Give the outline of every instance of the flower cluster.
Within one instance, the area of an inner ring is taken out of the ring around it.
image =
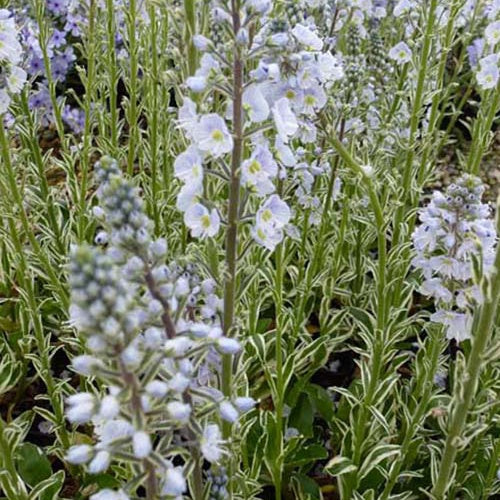
[[[474,279],[474,257],[480,261],[483,272],[487,273],[493,262],[495,245],[497,238],[494,222],[490,216],[490,207],[480,202],[484,188],[480,180],[472,175],[464,175],[447,188],[446,193],[434,192],[430,204],[419,212],[421,224],[413,233],[413,242],[417,255],[413,261],[414,266],[422,271],[425,278],[420,292],[435,299],[437,311],[431,316],[431,320],[446,326],[447,338],[461,341],[470,337],[472,318],[471,311],[474,306],[482,301],[481,291]]]
[[[9,11],[5,9],[0,9],[0,107],[0,114],[4,114],[8,109],[11,99],[11,95],[20,93],[26,81],[27,75],[20,65],[23,53],[21,45],[19,41],[19,33],[14,19]]]
[[[77,425],[93,423],[96,443],[72,446],[67,453],[68,462],[87,465],[88,471],[93,474],[105,471],[113,460],[128,460],[139,465],[144,476],[144,485],[161,498],[179,497],[187,491],[186,470],[199,469],[201,478],[201,459],[218,465],[223,459],[225,452],[219,424],[220,419],[236,423],[240,414],[252,408],[256,402],[248,397],[226,398],[215,388],[219,354],[236,354],[241,348],[237,341],[223,336],[219,319],[220,301],[215,292],[215,283],[211,279],[199,281],[190,265],[163,264],[168,250],[166,240],[151,237],[151,222],[145,214],[142,201],[136,190],[123,176],[116,162],[104,157],[96,166],[99,206],[93,211],[104,227],[96,236],[97,248],[86,245],[72,249],[69,267],[71,291],[71,320],[85,338],[89,353],[73,358],[73,370],[83,375],[97,377],[107,391],[105,395],[95,392],[80,392],[67,397],[67,419]],[[126,499],[133,493],[124,487],[123,491],[104,490],[93,496],[93,500]]]
[[[500,21],[495,19],[498,9],[491,9],[486,11],[487,16],[490,21],[484,31],[484,36],[473,41],[473,43],[468,47],[469,61],[475,72],[476,80],[480,89],[484,90],[488,90],[496,88],[500,77],[498,44],[500,41]]]
[[[284,179],[289,169],[299,188],[298,194],[303,205],[316,206],[311,193],[314,176],[328,170],[327,166],[314,155],[308,154],[305,146],[314,144],[317,140],[316,118],[327,102],[327,92],[335,82],[343,77],[343,69],[338,59],[325,46],[318,33],[312,14],[321,2],[287,2],[284,12],[273,8],[271,1],[242,1],[241,25],[235,35],[239,56],[246,66],[255,68],[250,71],[243,71],[243,82],[235,82],[230,61],[236,57],[229,44],[224,43],[225,24],[231,25],[232,17],[223,4],[216,2],[212,10],[213,25],[223,29],[213,29],[218,35],[211,40],[200,34],[194,36],[194,44],[203,53],[198,70],[185,82],[188,89],[195,93],[208,93],[214,91],[226,97],[226,112],[224,116],[214,113],[201,113],[194,101],[186,97],[179,113],[179,124],[191,144],[175,160],[175,174],[184,184],[178,195],[177,206],[184,214],[185,221],[194,237],[213,237],[218,233],[223,217],[221,208],[208,201],[206,174],[227,178],[228,170],[226,158],[233,153],[235,146],[234,99],[238,85],[241,89],[242,134],[249,141],[248,154],[242,158],[240,172],[241,185],[246,191],[245,201],[261,200],[255,217],[243,216],[256,220],[251,231],[256,241],[271,250],[282,240],[284,228],[290,223],[292,213],[276,192],[277,179]],[[204,98],[203,103],[212,102]]]

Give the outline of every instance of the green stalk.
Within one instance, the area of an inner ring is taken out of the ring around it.
[[[136,24],[137,20],[137,7],[136,0],[130,0],[127,12],[127,22],[128,50],[130,70],[128,86],[129,100],[127,111],[127,118],[129,129],[128,156],[127,159],[127,174],[132,177],[134,170],[134,165],[136,158],[136,147],[138,140],[138,108],[137,104],[138,100],[138,57]]]
[[[493,91],[488,93],[488,98],[482,100],[480,112],[475,122],[472,143],[467,162],[467,171],[475,175],[479,175],[480,171],[480,163],[489,145],[492,125],[500,105],[500,85]]]
[[[57,100],[56,87],[56,83],[53,78],[50,59],[48,53],[48,45],[50,37],[49,27],[46,22],[44,2],[40,0],[36,0],[36,15],[39,32],[39,36],[38,40],[42,54],[46,79],[54,115],[55,124],[62,146],[64,146],[64,127],[61,110]]]
[[[184,42],[185,42],[187,49],[188,71],[190,76],[194,74],[197,68],[197,51],[193,41],[193,36],[197,33],[196,22],[196,0],[184,0],[185,24]]]
[[[326,242],[326,236],[330,221],[330,213],[333,203],[333,193],[335,185],[335,180],[337,176],[338,160],[337,156],[333,162],[328,182],[327,193],[326,197],[324,201],[320,225],[317,242],[315,246],[312,260],[307,269],[305,279],[305,287],[301,290],[299,302],[296,315],[296,323],[294,331],[295,336],[298,335],[303,324],[306,320],[305,313],[305,309],[314,278],[320,266],[323,259],[324,249]],[[305,211],[305,217],[302,235],[301,255],[300,257],[303,262],[305,254],[305,244],[309,227],[309,219],[310,209]],[[341,119],[340,126],[339,141],[342,141],[344,133],[345,120]],[[303,280],[302,274],[304,265],[299,265],[299,273],[298,285],[299,287]]]
[[[156,7],[152,4],[149,9],[150,25],[150,37],[151,65],[150,69],[151,77],[148,82],[148,108],[149,113],[148,120],[148,133],[150,149],[151,189],[151,193],[152,199],[151,203],[154,223],[155,227],[155,233],[159,234],[160,230],[160,201],[158,195],[159,182],[158,175],[158,153],[159,131],[158,116],[159,112],[158,105],[159,100],[158,96],[159,86],[158,59],[158,28],[156,18]]]
[[[54,270],[52,264],[45,253],[42,249],[39,242],[34,233],[27,215],[23,199],[20,193],[10,156],[10,148],[5,134],[5,130],[3,126],[0,127],[0,146],[3,163],[5,170],[9,189],[9,193],[4,193],[5,196],[12,196],[14,203],[18,210],[18,217],[35,255],[39,261],[53,288],[57,293],[62,306],[66,310],[69,306],[69,301],[67,292],[61,282],[60,277]],[[21,246],[20,254],[25,254]],[[0,115],[0,120],[4,118]]]
[[[370,382],[357,416],[353,432],[353,447],[352,460],[354,465],[360,465],[364,439],[365,439],[370,407],[373,403],[382,367],[384,355],[384,348],[386,343],[385,330],[387,313],[386,306],[386,263],[387,257],[385,224],[383,210],[370,177],[366,175],[362,167],[358,164],[336,136],[332,134],[330,138],[333,146],[346,165],[357,174],[361,175],[368,192],[371,206],[375,216],[377,231],[378,255],[377,298],[377,328],[373,346],[373,355],[371,359],[371,367]],[[351,499],[357,484],[357,474],[354,472],[345,476],[342,486],[343,499]]]
[[[23,114],[23,118],[26,122],[26,133],[21,133],[21,138],[23,142],[23,146],[29,150],[33,161],[37,169],[37,177],[40,187],[40,191],[44,204],[47,208],[47,213],[49,224],[53,234],[57,249],[60,255],[65,255],[66,251],[66,246],[62,239],[61,230],[57,221],[56,211],[54,203],[50,194],[50,190],[45,173],[45,169],[44,162],[37,136],[37,131],[35,122],[29,108],[27,92],[22,92],[20,101]]]
[[[95,39],[96,41],[95,29],[96,0],[90,0],[88,18],[88,31],[86,34],[86,49],[87,71],[85,79],[85,93],[84,108],[85,116],[83,138],[82,153],[80,158],[81,174],[78,215],[78,225],[77,230],[78,240],[81,244],[85,239],[86,218],[85,215],[87,207],[86,198],[88,189],[88,174],[90,166],[90,161],[92,141],[92,123],[91,119],[92,109],[92,104],[94,100],[95,76]]]
[[[450,52],[455,31],[455,20],[459,11],[458,7],[462,0],[455,1],[453,7],[456,7],[450,13],[446,28],[444,44],[441,50],[441,56],[439,62],[437,82],[440,88],[434,92],[432,102],[427,133],[432,139],[424,150],[421,159],[418,177],[418,183],[419,191],[424,181],[427,164],[431,152],[435,146],[437,139],[437,125],[439,121],[439,106],[442,101],[443,93],[447,88],[444,83],[449,52]],[[434,150],[434,157],[440,152]]]
[[[275,299],[276,315],[276,337],[275,341],[276,371],[276,392],[274,404],[276,411],[277,439],[280,449],[278,450],[274,473],[275,499],[282,500],[283,451],[283,437],[284,397],[285,391],[283,375],[283,344],[282,346],[283,335],[283,244],[279,244],[276,249]]]
[[[429,363],[424,375],[424,379],[421,384],[420,391],[418,387],[413,398],[418,402],[416,407],[411,412],[412,418],[409,427],[405,429],[397,464],[390,469],[390,474],[382,494],[378,500],[387,500],[389,497],[398,479],[400,471],[407,461],[410,448],[417,432],[424,421],[430,400],[433,394],[433,382],[439,363],[439,358],[442,348],[441,331],[436,332],[432,332],[429,337],[430,347]],[[428,355],[426,350],[425,355]]]
[[[118,157],[117,153],[119,144],[118,132],[119,128],[118,123],[117,88],[119,78],[116,59],[115,40],[115,35],[116,31],[114,15],[114,4],[113,0],[106,0],[106,24],[107,28],[106,57],[106,65],[108,93],[109,109],[109,133],[112,149],[110,152],[113,157]]]
[[[402,198],[402,203],[396,212],[393,230],[394,229],[393,244],[399,243],[401,232],[401,227],[408,210],[408,206],[411,196],[411,186],[412,176],[414,169],[413,163],[415,154],[416,142],[416,136],[421,115],[425,84],[427,73],[434,29],[438,0],[431,0],[424,37],[420,61],[416,91],[410,121],[410,130],[406,160],[403,171],[402,187],[403,191]]]
[[[28,500],[29,497],[23,482],[19,476],[16,469],[12,455],[12,450],[10,445],[6,436],[6,426],[4,421],[0,415],[0,462],[2,465],[2,471],[7,473],[7,477],[0,478],[0,483],[4,492],[7,496],[7,499]],[[14,482],[18,488],[12,488],[10,481]]]
[[[500,294],[500,246],[497,246],[495,262],[490,276],[483,276],[482,287],[484,298],[484,302],[477,311],[472,334],[471,349],[467,362],[465,373],[463,377],[463,389],[458,383],[451,404],[450,419],[446,438],[445,447],[436,481],[432,493],[437,500],[444,499],[450,483],[453,479],[456,455],[461,443],[461,438],[466,425],[468,415],[472,408],[473,400],[475,396],[482,368],[484,364],[484,354],[491,337],[497,310]],[[497,231],[500,232],[500,197],[497,203]]]

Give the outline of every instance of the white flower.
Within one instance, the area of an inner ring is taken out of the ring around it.
[[[207,77],[202,75],[198,75],[198,76],[195,75],[187,78],[186,83],[187,86],[192,92],[197,93],[203,92],[206,89],[207,85]]]
[[[242,172],[241,176],[243,184],[254,188],[259,195],[263,196],[272,193],[275,189],[274,184],[269,180],[277,176],[278,167],[269,149],[263,146],[257,146],[249,159],[245,160],[242,165]]]
[[[203,238],[215,236],[218,232],[220,227],[220,219],[217,210],[213,209],[209,212],[206,207],[198,203],[196,203],[187,209],[184,216],[184,221],[186,225],[191,231],[193,237],[199,237]]]
[[[199,123],[194,127],[193,134],[193,139],[196,145],[200,150],[208,153],[216,158],[232,151],[233,147],[233,140],[223,119],[218,114],[209,114],[201,117]]]
[[[298,24],[293,28],[292,33],[298,41],[301,44],[310,50],[321,51],[323,47],[323,41],[312,31],[308,27]]]
[[[447,288],[443,286],[441,279],[437,278],[432,278],[424,281],[420,290],[422,294],[432,296],[437,299],[447,303],[451,301],[453,297],[451,293]]]
[[[495,47],[496,45],[500,40],[500,21],[496,21],[492,23],[491,23],[486,27],[485,32],[485,37],[487,41],[490,46]]]
[[[454,339],[458,342],[471,338],[472,318],[470,314],[466,313],[460,313],[452,311],[439,310],[430,316],[431,321],[442,324],[446,327],[446,336],[449,340]]]
[[[81,355],[73,358],[71,365],[74,371],[82,375],[89,376],[95,373],[95,371],[102,367],[103,365],[102,361],[94,356],[88,355]]]
[[[7,84],[9,89],[12,93],[17,94],[21,91],[26,81],[27,77],[27,73],[20,67],[14,66],[16,67],[11,68],[9,76],[7,78]]]
[[[177,401],[174,401],[167,404],[167,411],[172,418],[180,423],[188,423],[191,412],[191,407],[187,404],[182,403]]]
[[[394,16],[398,17],[409,12],[415,5],[415,2],[412,0],[400,0],[395,7],[393,13],[394,11]]]
[[[94,396],[89,393],[78,393],[69,397],[68,397],[66,401],[68,405],[66,412],[66,417],[71,423],[82,424],[89,422],[95,414],[96,408],[96,401]]]
[[[113,419],[118,415],[120,410],[120,406],[118,401],[115,397],[111,395],[106,395],[101,401],[98,414],[99,418],[108,420]]]
[[[176,497],[181,495],[185,492],[187,488],[187,484],[185,479],[183,473],[182,467],[173,467],[167,469],[164,477],[162,483],[161,494],[167,496],[172,496]]]
[[[189,387],[190,383],[190,379],[181,373],[177,373],[168,381],[168,388],[174,392],[182,393]]]
[[[192,184],[193,183],[200,184],[203,180],[203,159],[198,149],[193,146],[191,146],[177,157],[174,163],[174,173],[175,177],[186,183]]]
[[[318,57],[317,65],[320,73],[322,82],[336,81],[342,79],[344,76],[344,71],[340,63],[335,56],[332,55],[330,51],[325,53],[321,53]]]
[[[249,119],[252,122],[259,123],[267,119],[270,111],[269,106],[261,90],[260,86],[256,84],[252,84],[244,91],[243,98],[243,107],[247,110]]]
[[[288,142],[289,137],[294,135],[298,129],[298,125],[296,117],[291,108],[289,99],[283,97],[277,101],[272,109],[274,120],[277,130],[279,136],[284,143]]]
[[[484,90],[487,90],[495,88],[498,82],[500,74],[498,66],[498,55],[494,54],[495,57],[488,56],[484,58],[479,61],[480,66],[480,70],[476,73],[476,77],[479,87]]]
[[[273,252],[276,247],[283,239],[283,230],[278,228],[274,228],[271,226],[262,226],[256,225],[251,228],[251,234],[255,241],[269,250]]]
[[[132,439],[133,451],[135,457],[141,459],[147,457],[151,453],[152,449],[152,445],[150,437],[146,432],[142,431],[138,431],[133,434]]]
[[[190,207],[198,201],[201,197],[203,189],[203,184],[200,182],[192,182],[194,183],[187,182],[181,189],[178,194],[176,203],[176,207],[179,211],[184,212]]]
[[[405,42],[401,41],[390,49],[388,56],[399,64],[406,63],[411,61],[412,54],[411,50]]]
[[[9,95],[4,89],[0,89],[0,114],[3,114],[7,112],[11,101],[11,99]]]
[[[246,412],[254,408],[256,404],[256,402],[253,398],[249,397],[239,397],[235,399],[235,404],[239,410],[239,411],[244,412]]]
[[[271,0],[247,0],[245,3],[246,8],[250,10],[251,9],[261,14],[265,14],[271,7]]]
[[[132,436],[134,431],[134,428],[131,423],[123,419],[116,419],[107,421],[95,427],[95,431],[99,438],[99,442],[97,446],[100,449],[105,449],[115,441]]]
[[[235,339],[224,337],[222,337],[218,339],[218,345],[221,352],[225,354],[235,354],[241,350],[241,346],[239,342]]]
[[[130,500],[130,497],[122,490],[115,491],[110,489],[105,489],[95,494],[90,496],[90,500]]]
[[[231,423],[233,423],[238,419],[239,415],[238,411],[230,402],[226,401],[222,401],[219,406],[219,410],[221,418]]]
[[[179,110],[178,119],[179,126],[185,131],[189,138],[193,138],[193,133],[195,128],[198,123],[198,116],[196,110],[196,104],[190,99],[186,97],[183,104]]]
[[[91,474],[97,474],[105,471],[109,466],[111,460],[111,456],[109,452],[104,450],[98,452],[88,466],[88,472]]]
[[[158,398],[163,398],[167,394],[168,390],[168,386],[165,382],[158,380],[153,380],[146,385],[145,389],[147,393],[153,397]]]
[[[207,50],[209,48],[210,44],[211,43],[209,39],[202,35],[198,34],[194,36],[193,37],[193,43],[198,50],[203,51]]]
[[[260,226],[271,226],[277,228],[283,228],[290,221],[291,213],[289,206],[277,195],[271,195],[265,202],[257,212],[257,224]]]
[[[93,454],[93,450],[92,446],[83,444],[81,445],[76,445],[71,447],[68,451],[65,458],[69,463],[77,465],[85,464],[92,458]]]
[[[203,431],[203,435],[201,439],[201,451],[205,459],[211,463],[215,463],[219,462],[224,452],[221,446],[223,443],[221,432],[218,426],[214,424],[210,424],[205,427]]]

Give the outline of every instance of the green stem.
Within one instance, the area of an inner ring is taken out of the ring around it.
[[[422,105],[432,42],[438,0],[431,0],[424,37],[420,61],[416,91],[410,121],[410,129],[406,159],[403,171],[402,188],[403,189],[401,205],[396,212],[394,227],[393,245],[399,243],[401,232],[401,227],[407,212],[411,194],[411,184],[414,167],[413,163],[415,154],[416,142],[416,135],[418,130],[418,126],[422,111]]]
[[[127,118],[129,129],[128,156],[127,159],[127,172],[129,176],[133,175],[136,156],[136,150],[138,130],[138,111],[137,107],[138,97],[138,61],[137,38],[136,21],[137,23],[137,7],[136,0],[130,0],[127,12],[127,19],[128,49],[130,70],[128,86],[129,100],[127,112]]]
[[[282,500],[283,454],[283,440],[284,396],[285,392],[283,372],[283,308],[283,244],[279,244],[276,249],[276,253],[275,257],[276,261],[275,290],[276,324],[275,354],[276,358],[276,393],[274,403],[276,411],[277,441],[280,448],[276,454],[277,458],[275,466],[274,476],[275,496],[276,500]]]
[[[471,350],[469,355],[463,380],[463,388],[460,388],[460,384],[456,385],[457,389],[452,399],[449,425],[443,454],[436,483],[432,491],[435,498],[439,500],[444,498],[450,483],[453,479],[456,455],[461,443],[461,439],[476,392],[481,371],[484,364],[484,354],[492,333],[500,295],[500,246],[498,246],[494,265],[489,276],[483,276],[482,288],[485,300],[478,310],[474,323],[471,342]],[[497,204],[497,231],[500,232],[500,197]]]
[[[377,300],[377,325],[376,336],[372,345],[373,353],[371,360],[371,366],[370,381],[356,420],[353,432],[353,463],[359,466],[361,459],[364,439],[366,435],[367,421],[370,407],[374,401],[384,357],[385,331],[387,313],[386,306],[386,262],[387,258],[385,224],[383,210],[370,177],[366,175],[362,167],[358,164],[336,136],[332,134],[330,138],[333,146],[346,165],[356,173],[361,175],[368,192],[371,206],[374,213],[377,229],[378,253]],[[353,492],[357,485],[357,474],[347,474],[342,483],[343,498],[348,499],[352,497]]]
[[[88,175],[90,164],[91,149],[93,137],[92,136],[92,104],[94,100],[95,72],[95,42],[96,38],[95,33],[95,22],[96,0],[90,0],[88,18],[88,31],[86,34],[86,49],[87,71],[85,82],[85,94],[84,107],[85,115],[82,152],[81,157],[81,178],[80,183],[78,229],[77,231],[79,243],[85,241],[85,237],[86,219],[85,215],[87,207],[86,199],[87,195]]]
[[[197,51],[193,41],[193,37],[196,33],[196,16],[195,12],[196,8],[196,0],[184,0],[185,21],[185,42],[187,49],[188,71],[190,75],[194,75],[197,68]]]
[[[414,398],[418,403],[411,413],[412,417],[410,424],[407,429],[404,429],[404,436],[401,444],[401,448],[397,464],[390,469],[390,474],[382,494],[378,500],[387,500],[393,489],[396,483],[402,468],[407,462],[410,448],[413,444],[415,435],[422,423],[424,419],[429,406],[429,402],[433,394],[433,383],[435,374],[439,364],[439,356],[442,350],[441,331],[431,333],[429,337],[430,347],[430,354],[426,351],[424,355],[429,357],[427,365],[424,374],[424,379],[422,385],[423,391],[416,389]]]
[[[491,92],[487,99],[482,100],[480,112],[475,122],[472,144],[469,154],[467,164],[467,171],[475,175],[479,175],[480,171],[480,163],[488,147],[491,133],[491,128],[500,104],[500,84],[495,90]],[[483,118],[484,113],[485,117]]]
[[[3,419],[0,416],[0,462],[2,465],[2,471],[6,472],[8,477],[3,477],[0,481],[2,488],[7,496],[7,499],[26,500],[29,498],[24,483],[17,472],[12,455],[12,450],[6,437],[6,426]],[[13,489],[11,482],[15,484],[18,488]]]
[[[119,129],[118,122],[117,87],[119,78],[117,68],[115,43],[116,29],[114,15],[114,4],[113,0],[106,0],[106,18],[107,28],[106,51],[106,68],[108,80],[107,85],[108,89],[109,127],[109,135],[112,148],[110,152],[111,156],[117,157],[118,147],[118,133]]]
[[[27,215],[23,199],[20,192],[11,160],[10,155],[10,149],[5,132],[4,126],[0,126],[0,146],[4,169],[6,169],[6,174],[9,190],[9,194],[13,199],[18,211],[21,224],[35,255],[39,261],[42,269],[46,274],[53,288],[57,293],[62,306],[66,310],[69,306],[69,301],[67,292],[61,282],[60,277],[54,270],[52,264],[47,257],[33,231]],[[25,255],[21,245],[21,254]],[[0,120],[4,118],[0,115]]]

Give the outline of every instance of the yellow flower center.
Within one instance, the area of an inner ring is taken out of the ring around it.
[[[265,209],[262,213],[262,220],[266,222],[269,222],[271,219],[272,221],[272,213],[269,209]]]
[[[203,227],[203,228],[208,229],[210,226],[210,219],[209,215],[203,215],[201,218],[201,223]]]
[[[256,160],[254,160],[250,163],[249,168],[249,172],[253,174],[256,174],[261,171],[261,163]]]
[[[214,130],[212,133],[212,139],[219,142],[223,140],[224,139],[224,135],[222,131],[220,130]]]
[[[286,98],[291,99],[295,98],[296,94],[295,93],[292,89],[288,89],[285,94]]]
[[[314,96],[312,95],[307,95],[305,98],[305,104],[308,106],[313,106],[316,102],[316,100]]]

